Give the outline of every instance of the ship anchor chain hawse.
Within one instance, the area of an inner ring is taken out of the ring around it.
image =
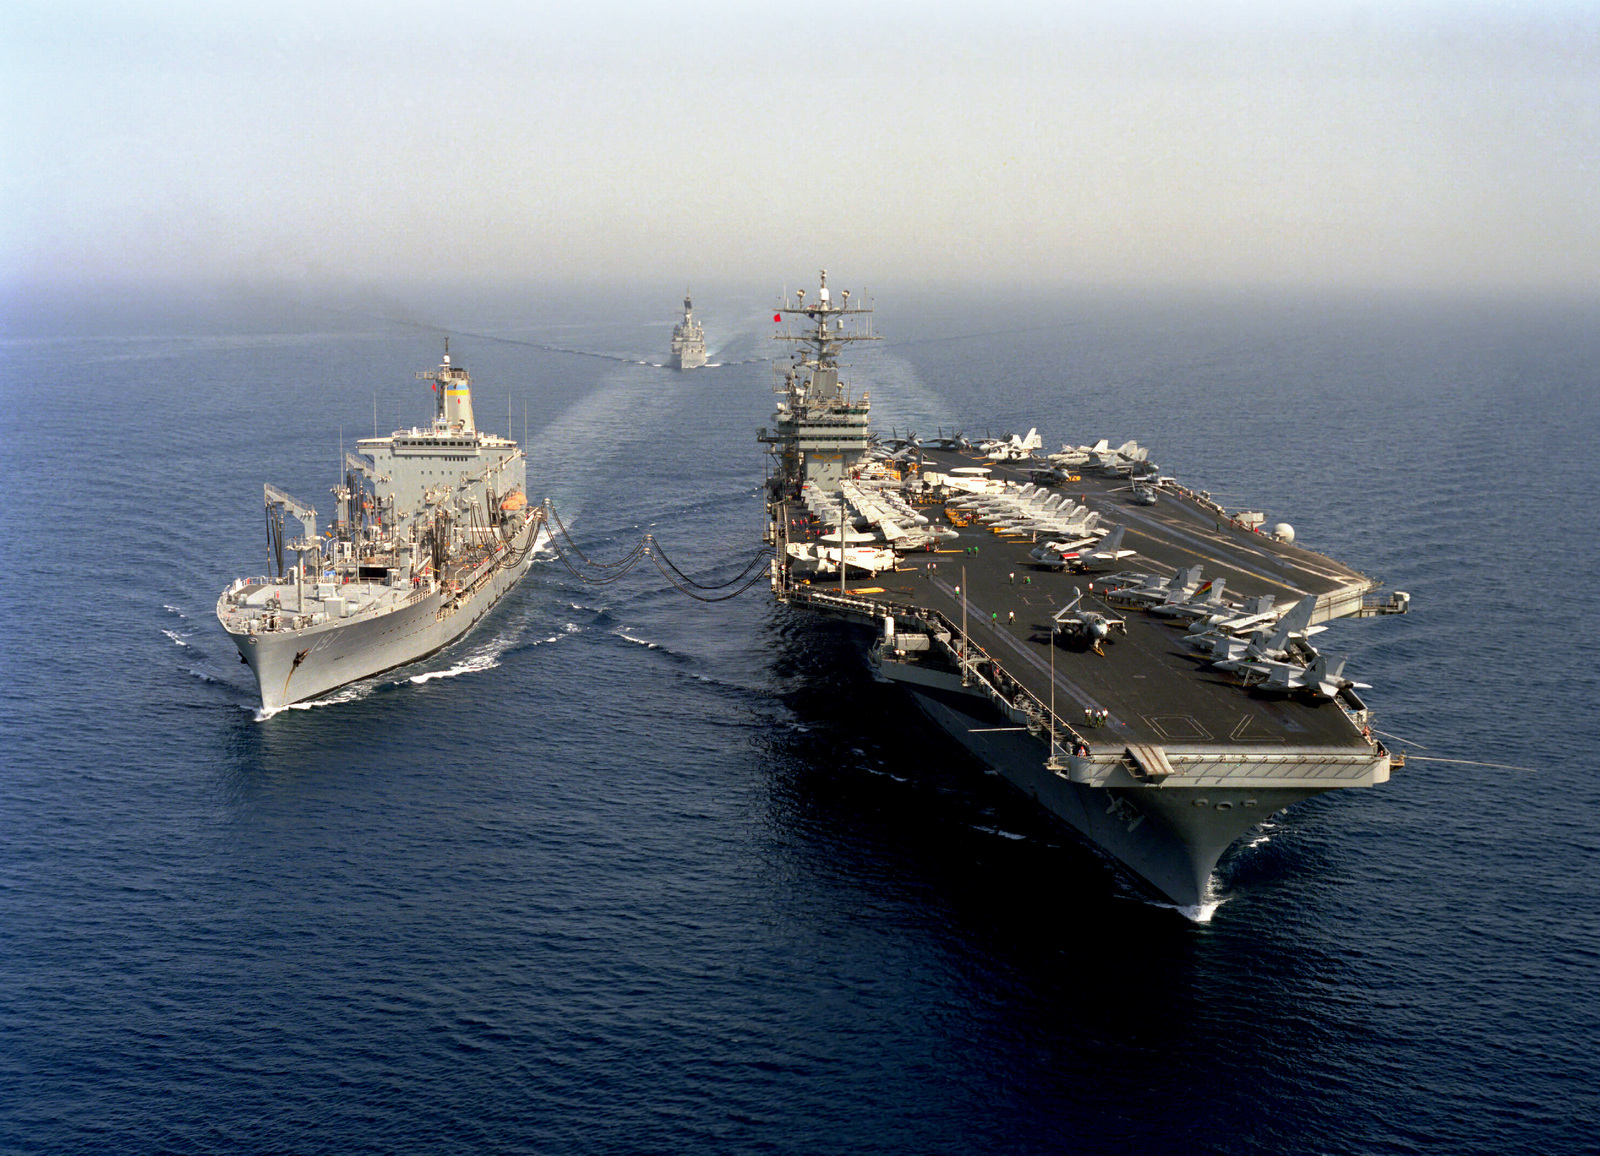
[[[344,455],[342,483],[333,488],[336,516],[327,533],[319,533],[316,510],[269,483],[264,488],[272,575],[235,579],[217,600],[216,615],[256,677],[263,716],[425,657],[463,636],[524,576],[537,550],[549,540],[546,509],[527,500],[525,453],[514,441],[478,430],[474,421],[470,375],[451,361],[447,341],[441,366],[418,374],[436,393],[432,425],[357,441],[357,452]],[[285,514],[301,522],[302,534],[286,539]]]
[[[1264,533],[1260,514],[1234,514],[1158,470],[1137,443],[1069,445],[1047,456],[1036,431],[975,445],[960,436],[878,443],[869,433],[870,397],[841,378],[839,353],[854,342],[871,341],[871,309],[829,289],[825,270],[815,293],[801,289],[777,308],[795,355],[778,379],[774,425],[757,433],[771,456],[766,495],[771,590],[779,603],[874,629],[869,660],[962,747],[1125,869],[1147,890],[1198,919],[1215,903],[1211,871],[1231,844],[1270,815],[1318,793],[1383,784],[1405,759],[1373,739],[1368,709],[1343,666],[1310,642],[1332,619],[1405,612],[1409,595],[1378,596],[1375,580],[1298,544],[1286,523]]]

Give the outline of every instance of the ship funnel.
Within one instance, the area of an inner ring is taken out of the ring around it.
[[[462,434],[475,434],[476,430],[471,402],[470,377],[466,369],[452,366],[447,346],[440,366],[434,370],[418,373],[418,378],[431,381],[436,394],[435,429]]]
[[[451,431],[469,434],[476,432],[473,412],[469,377],[464,370],[453,369],[449,380],[440,382],[441,396],[441,417]]]

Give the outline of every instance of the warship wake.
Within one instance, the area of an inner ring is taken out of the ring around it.
[[[774,426],[757,434],[772,458],[765,490],[772,593],[780,603],[873,629],[869,660],[960,745],[1130,873],[1141,887],[1198,919],[1215,900],[1211,872],[1229,846],[1268,816],[1315,794],[1382,784],[1405,759],[1372,737],[1369,710],[1340,660],[1324,654],[1311,641],[1331,619],[1405,612],[1409,595],[1377,596],[1375,580],[1297,544],[1287,523],[1264,533],[1261,514],[1233,514],[1155,467],[1137,443],[1068,445],[1046,456],[1038,432],[975,445],[958,437],[878,443],[869,430],[870,396],[841,380],[839,354],[849,343],[872,340],[869,308],[831,294],[824,271],[819,289],[779,304],[794,355],[779,375]]]
[[[362,440],[342,463],[343,483],[333,488],[336,514],[331,528],[319,534],[316,510],[269,483],[264,487],[271,575],[236,579],[221,593],[215,614],[256,678],[264,716],[434,653],[464,635],[523,577],[548,534],[545,510],[527,499],[525,453],[514,441],[478,430],[473,417],[470,374],[452,364],[447,345],[439,368],[417,374],[436,394],[433,424]],[[286,538],[285,513],[300,520],[302,534]]]

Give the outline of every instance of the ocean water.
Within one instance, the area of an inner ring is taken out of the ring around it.
[[[429,396],[413,374],[437,362],[441,334],[473,374],[480,425],[528,440],[535,480],[591,557],[617,557],[647,531],[685,571],[730,576],[759,545],[764,458],[752,435],[770,420],[770,300],[758,294],[696,292],[717,365],[684,375],[659,368],[675,296],[621,287],[612,295],[489,303],[430,316],[166,310],[11,329],[4,341],[0,498],[0,1151],[22,1153],[1595,1152],[1600,1131],[1600,808],[1596,808],[1600,306],[1521,301],[878,296],[880,343],[850,358],[883,431],[1042,432],[1047,444],[1138,437],[1167,471],[1414,595],[1408,617],[1334,624],[1323,648],[1348,652],[1381,728],[1413,759],[1387,786],[1312,800],[1269,822],[1223,862],[1214,916],[1198,925],[1150,902],[954,748],[866,667],[856,634],[771,605],[763,587],[714,606],[686,599],[652,566],[591,586],[548,557],[473,635],[427,662],[264,721],[211,607],[227,580],[265,569],[262,480],[327,508],[341,441],[425,419]]]

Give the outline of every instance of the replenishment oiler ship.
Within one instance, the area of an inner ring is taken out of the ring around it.
[[[342,484],[333,489],[337,510],[332,528],[320,535],[315,510],[271,484],[265,485],[268,543],[274,574],[235,580],[220,596],[216,614],[258,680],[263,716],[424,657],[460,638],[526,573],[536,549],[548,539],[545,508],[529,505],[524,452],[514,441],[479,431],[474,424],[469,373],[451,363],[447,342],[441,366],[417,376],[431,382],[437,397],[433,425],[358,441],[358,452],[345,455]],[[302,535],[285,539],[285,513],[301,521]]]
[[[1127,870],[1147,889],[1197,918],[1215,902],[1211,872],[1229,845],[1273,813],[1320,792],[1384,784],[1403,759],[1372,737],[1368,708],[1342,668],[1310,641],[1333,618],[1404,612],[1410,600],[1402,591],[1381,598],[1367,576],[1296,544],[1288,524],[1263,532],[1261,515],[1232,513],[1159,471],[1136,443],[1069,446],[1047,457],[1036,432],[975,446],[960,437],[878,444],[869,433],[870,397],[840,379],[839,353],[848,343],[870,340],[870,309],[831,294],[824,272],[820,289],[779,305],[795,355],[778,383],[775,426],[759,433],[773,458],[766,491],[773,595],[782,603],[874,629],[870,660],[963,747]]]

